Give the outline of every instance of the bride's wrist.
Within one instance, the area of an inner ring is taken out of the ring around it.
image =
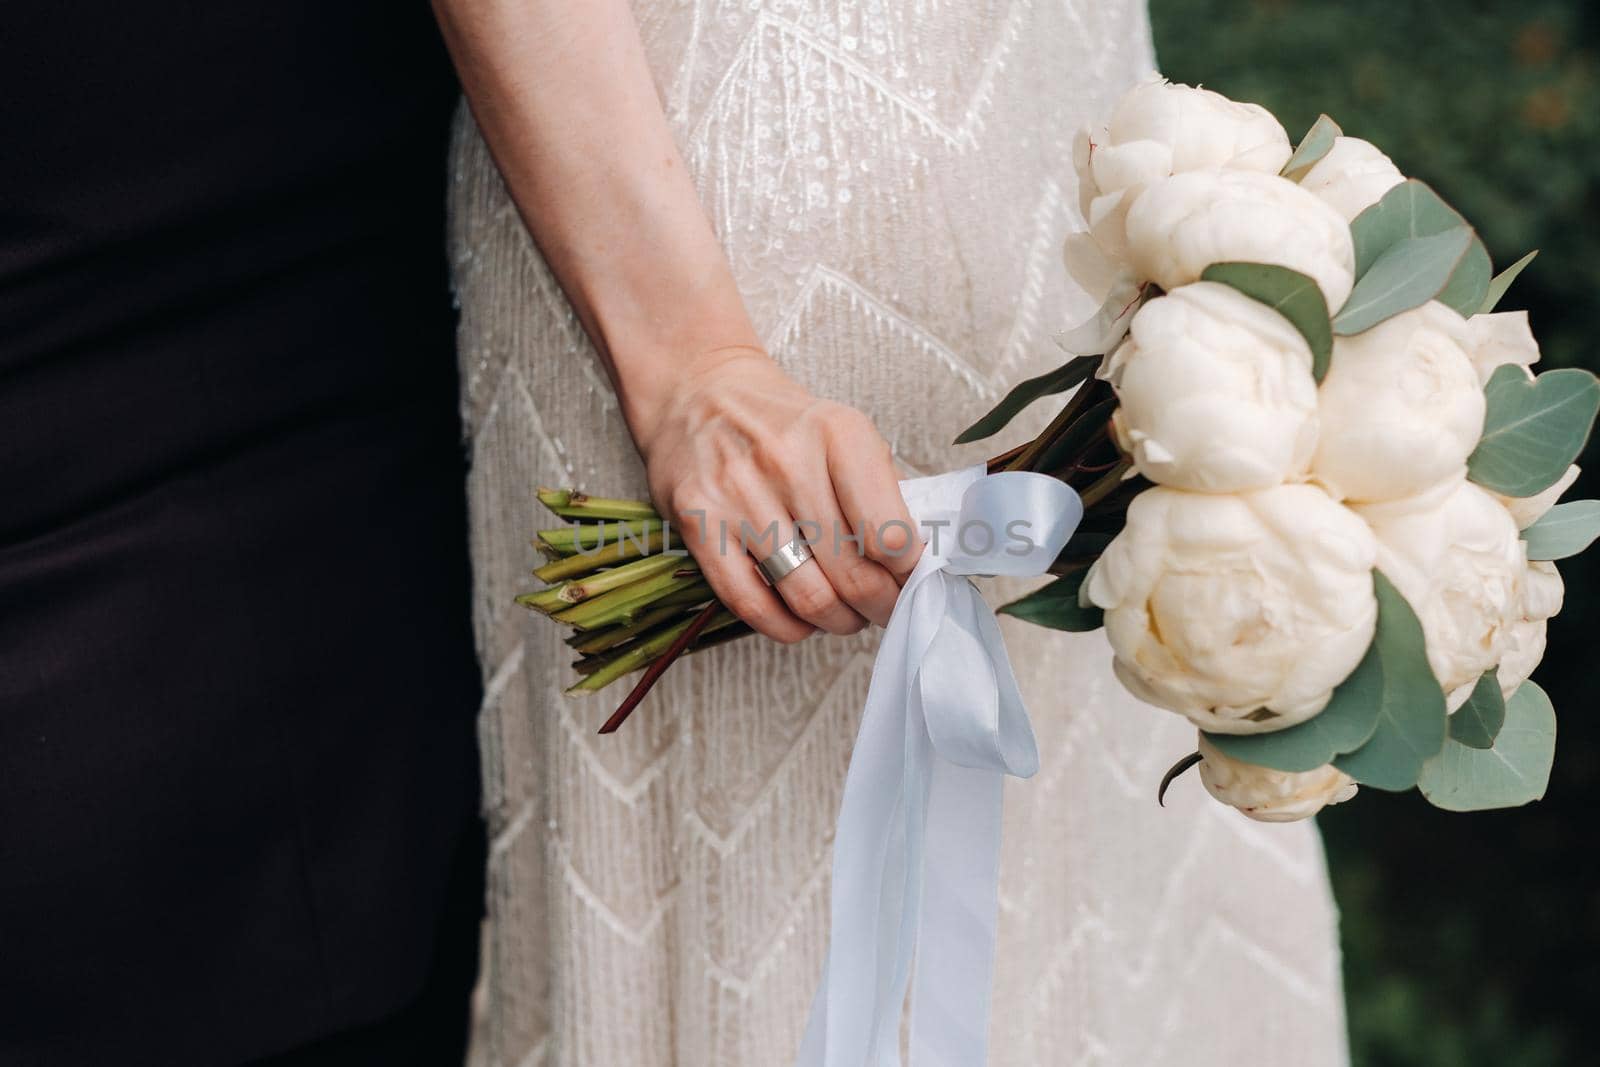
[[[619,394],[623,415],[641,455],[648,461],[652,446],[674,411],[694,397],[714,388],[717,380],[736,373],[756,373],[777,368],[766,352],[752,339],[666,354],[650,360],[650,373],[619,381]]]

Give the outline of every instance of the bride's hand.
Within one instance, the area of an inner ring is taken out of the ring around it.
[[[629,4],[621,0],[575,4],[433,0],[468,98],[515,201],[610,375],[646,464],[652,496],[700,564],[719,599],[757,631],[782,641],[799,640],[815,627],[841,634],[888,620],[899,586],[921,554],[885,443],[859,411],[812,397],[763,354],[725,257],[665,120]],[[754,565],[778,545],[758,536],[776,522],[781,543],[790,539],[794,519],[821,535],[810,560],[769,590]],[[752,532],[750,552],[740,546],[741,523]]]
[[[672,387],[652,409],[630,420],[646,466],[652,498],[672,522],[676,537],[695,557],[721,602],[756,630],[784,643],[800,640],[816,628],[841,635],[856,632],[868,621],[886,624],[902,583],[916,563],[921,547],[898,487],[889,447],[866,416],[851,407],[813,397],[757,348],[720,348],[679,366]],[[794,536],[797,519],[816,556],[769,589],[754,563]]]

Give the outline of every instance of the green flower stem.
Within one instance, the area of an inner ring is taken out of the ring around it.
[[[537,495],[540,501],[558,516],[581,520],[637,520],[660,519],[659,515],[649,503],[633,500],[593,497],[573,490],[540,488]]]
[[[1099,398],[1101,391],[1098,379],[1091,379],[1076,391],[1046,428],[1005,465],[1006,471],[1033,470],[1035,463],[1047,449],[1072,427],[1073,423],[1092,398]]]
[[[611,659],[568,689],[568,693],[597,691],[626,674],[645,667],[671,647],[675,640],[692,625],[693,619],[688,619],[655,633],[624,653]],[[739,620],[724,608],[715,614],[702,632],[708,634],[732,625]]]
[[[660,598],[651,609],[641,614],[635,622],[599,631],[580,632],[568,643],[578,652],[587,656],[592,656],[630,641],[663,622],[674,619],[692,609],[697,604],[711,599],[709,587],[702,582],[695,584],[703,587],[703,594],[688,602],[673,594]]]
[[[655,601],[656,607],[677,606],[693,606],[702,604],[714,598],[710,586],[704,579],[699,579]]]
[[[556,586],[532,592],[519,595],[515,599],[518,604],[526,608],[539,611],[547,615],[567,607],[569,603],[561,599],[562,586]]]
[[[753,635],[757,632],[745,624],[741,622],[734,625],[723,628],[712,634],[703,636],[690,647],[685,654],[689,655],[742,638]]]
[[[641,558],[564,583],[560,587],[560,599],[568,604],[577,604],[620,589],[641,580],[677,570],[688,562],[687,557],[679,554],[660,553]]]
[[[629,537],[636,540],[665,527],[664,519],[636,519],[624,522],[601,522],[563,527],[538,532],[535,546],[559,557],[563,557],[617,543]]]
[[[1125,475],[1133,468],[1133,461],[1125,456],[1084,490],[1080,496],[1085,510],[1091,508],[1117,491],[1125,481]]]
[[[659,554],[666,545],[666,532],[659,530],[636,538],[627,537],[593,550],[575,554],[537,568],[533,572],[534,576],[548,583],[555,583],[645,556]]]
[[[691,561],[680,557],[652,557],[652,559],[667,559],[677,564],[678,569],[664,573],[659,573],[616,589],[553,615],[555,620],[582,630],[594,630],[617,624],[627,624],[637,621],[646,609],[664,597],[684,590],[700,579],[699,567]]]

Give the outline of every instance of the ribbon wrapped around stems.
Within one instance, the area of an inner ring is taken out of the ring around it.
[[[1039,766],[1035,740],[995,619],[968,575],[1034,576],[1045,573],[1083,517],[1077,494],[1060,480],[1029,472],[987,473],[983,465],[901,483],[902,494],[926,541],[922,557],[903,587],[880,645],[847,777],[834,845],[830,947],[797,1062],[798,1067],[899,1067],[900,1018],[909,984],[912,998],[911,1062],[918,1067],[972,1067],[985,1063],[995,941],[1003,776],[1030,777]]]

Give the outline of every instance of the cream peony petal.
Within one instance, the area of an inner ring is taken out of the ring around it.
[[[1317,389],[1311,373],[1312,356],[1305,339],[1282,315],[1228,286],[1208,281],[1184,286],[1145,304],[1134,317],[1129,335],[1107,363],[1106,372],[1120,399],[1116,420],[1125,433],[1139,473],[1159,484],[1201,492],[1230,492],[1266,488],[1298,479],[1306,472],[1316,443]]]
[[[1183,714],[1208,732],[1251,733],[1284,728],[1316,714],[1365,653],[1374,632],[1376,609],[1371,576],[1377,545],[1365,523],[1312,485],[1284,485],[1237,495],[1203,494],[1156,487],[1138,495],[1129,509],[1125,526],[1091,569],[1084,586],[1089,601],[1105,609],[1105,626],[1119,676],[1139,698]]]
[[[1300,185],[1326,202],[1348,220],[1352,220],[1366,209],[1379,201],[1385,193],[1405,180],[1404,176],[1387,156],[1370,143],[1358,138],[1339,136],[1330,151],[1305,174]]]
[[[1475,315],[1466,320],[1464,346],[1482,382],[1486,383],[1498,367],[1509,363],[1528,368],[1540,359],[1540,349],[1532,332],[1527,311]]]
[[[1275,264],[1301,272],[1317,282],[1330,309],[1342,307],[1354,282],[1354,249],[1348,223],[1328,205],[1288,179],[1249,171],[1211,170],[1177,174],[1147,186],[1129,208],[1126,226],[1130,262],[1137,276],[1151,279],[1168,291],[1197,281],[1208,266],[1218,262],[1237,261]]]
[[[1239,761],[1222,753],[1209,743],[1202,733],[1198,745],[1202,760],[1199,766],[1199,775],[1205,789],[1216,799],[1235,808],[1252,819],[1268,822],[1288,822],[1310,817],[1327,805],[1344,802],[1356,794],[1357,786],[1353,779],[1330,765],[1300,773],[1283,772]]]
[[[1460,475],[1481,434],[1485,415],[1485,394],[1461,341],[1465,320],[1445,305],[1433,302],[1396,316],[1360,334],[1336,338],[1329,369],[1319,390],[1319,443],[1311,470],[1312,477],[1336,496],[1353,502],[1370,503],[1407,497]]]

